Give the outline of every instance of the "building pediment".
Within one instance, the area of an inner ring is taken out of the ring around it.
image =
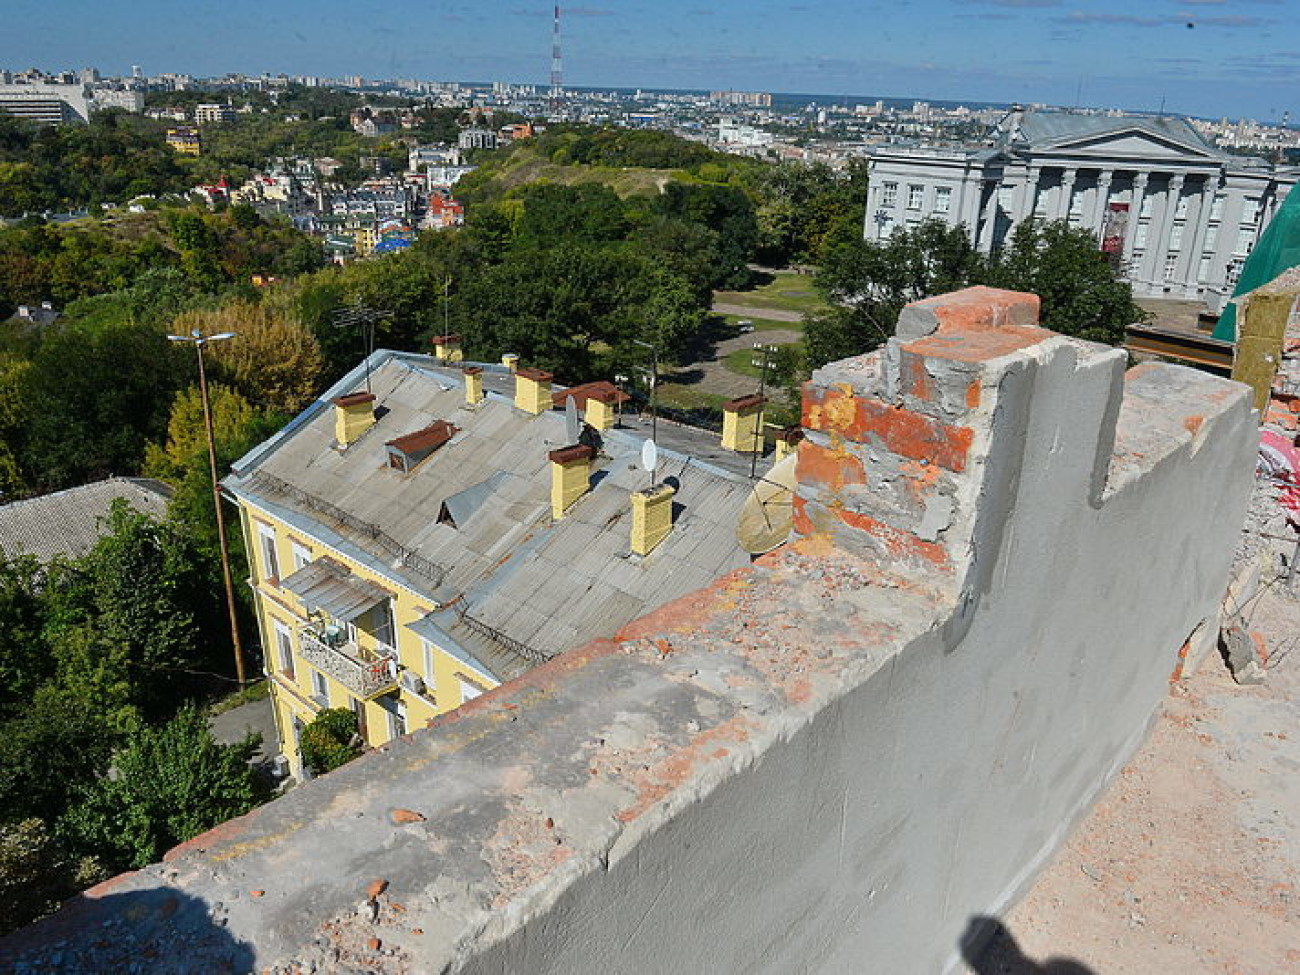
[[[1135,128],[1127,130],[1066,139],[1047,144],[1039,144],[1029,147],[1032,154],[1075,155],[1157,161],[1216,162],[1221,158],[1211,149]]]

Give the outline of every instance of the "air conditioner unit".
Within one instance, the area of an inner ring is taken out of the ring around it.
[[[409,670],[404,670],[400,676],[400,682],[402,687],[413,694],[425,694],[425,685],[423,680],[416,672]]]
[[[287,778],[290,772],[289,758],[281,753],[272,759],[271,766],[272,776],[278,781]]]

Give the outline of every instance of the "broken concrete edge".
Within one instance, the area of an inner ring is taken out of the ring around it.
[[[253,937],[261,962],[311,951],[315,930],[362,939],[372,928],[352,909],[366,881],[378,873],[395,875],[393,890],[422,902],[413,914],[435,943],[385,931],[394,951],[417,951],[422,964],[453,964],[509,937],[584,877],[610,870],[677,815],[751,769],[771,749],[798,736],[827,706],[868,683],[915,647],[937,640],[956,647],[1008,541],[1001,534],[969,526],[951,543],[963,559],[983,558],[980,578],[931,571],[835,548],[828,533],[815,531],[740,571],[635,621],[616,636],[562,655],[434,724],[171,851],[164,863],[118,878],[77,899],[58,916],[0,943],[0,959],[31,958],[85,919],[114,915],[113,898],[135,893],[157,900],[173,890],[214,905],[232,932]],[[1051,360],[1075,364],[1053,367],[1093,386],[1089,408],[1099,416],[1120,415],[1109,376],[1075,368],[1084,359],[1052,337],[995,357],[998,369],[982,373],[976,393],[966,384],[956,405],[898,380],[900,395],[980,419],[963,462],[944,469],[967,521],[1007,491],[1013,505],[1025,476],[993,456],[998,424],[1024,421],[1015,400],[1032,392],[1038,367]],[[1156,472],[1177,457],[1195,457],[1196,443],[1245,402],[1245,390],[1190,404],[1181,399],[1202,390],[1177,367],[1155,367],[1161,381],[1134,384],[1176,417],[1143,427],[1145,439],[1124,454],[1132,471]],[[519,849],[519,837],[557,818],[533,807],[552,800],[567,802],[583,828],[555,837],[556,845]],[[841,363],[840,374],[864,371],[879,381],[888,359],[880,355]],[[417,809],[424,820],[396,832],[389,818],[394,808]],[[465,801],[487,810],[472,828],[455,829]],[[989,366],[959,352],[956,379]],[[607,712],[619,683],[630,686],[627,710]],[[1095,473],[1098,431],[1093,430],[1082,466]],[[435,854],[401,847],[411,835],[427,838]],[[333,885],[316,880],[307,894],[299,889],[324,866]],[[549,774],[570,785],[533,787],[536,778]],[[690,722],[659,726],[659,719],[692,712]],[[1118,488],[1100,503],[1103,511],[1128,493]],[[1195,431],[1177,417],[1194,412],[1201,420]],[[261,890],[255,910],[242,894]],[[1181,636],[1155,652],[1172,655]],[[620,763],[620,752],[639,753],[636,762]],[[538,740],[552,744],[544,757],[535,753]],[[364,832],[363,848],[346,838]]]

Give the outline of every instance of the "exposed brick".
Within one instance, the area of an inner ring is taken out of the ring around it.
[[[974,434],[969,427],[950,425],[912,411],[892,406],[878,400],[854,396],[848,386],[810,387],[805,388],[803,425],[810,429],[837,435],[858,443],[864,443],[873,434],[887,450],[906,458],[935,463],[954,472],[963,471]]]
[[[940,569],[949,569],[948,553],[941,543],[924,541],[911,533],[897,529],[868,515],[846,510],[839,510],[835,512],[843,523],[849,527],[865,532],[881,540],[893,557],[903,559],[918,558]]]

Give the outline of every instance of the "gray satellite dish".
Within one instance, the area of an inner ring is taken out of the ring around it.
[[[648,440],[644,442],[641,453],[641,466],[652,475],[652,480],[657,468],[658,454],[656,443],[652,440]]]
[[[777,463],[758,481],[742,507],[737,524],[737,537],[742,547],[751,554],[756,555],[770,551],[785,542],[790,534],[793,518],[792,500],[796,486],[795,469],[797,456],[791,455]]]
[[[567,445],[578,444],[581,433],[581,425],[574,396],[570,395],[565,398],[565,417]]]

